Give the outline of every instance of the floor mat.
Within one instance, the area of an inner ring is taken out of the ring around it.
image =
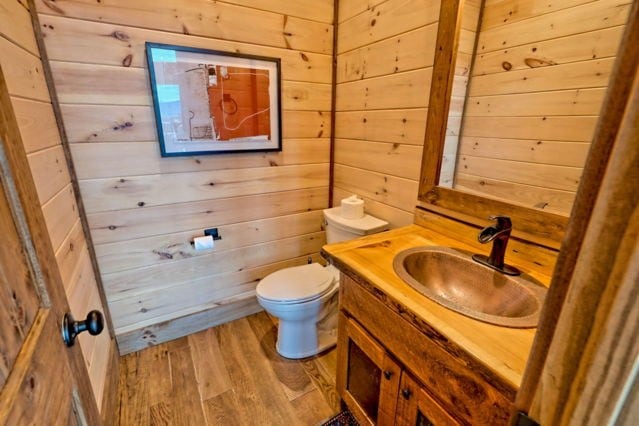
[[[321,426],[360,426],[357,422],[350,411],[345,410],[321,424]]]

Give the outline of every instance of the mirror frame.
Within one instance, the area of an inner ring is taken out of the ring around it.
[[[568,223],[569,217],[517,205],[456,190],[438,186],[444,148],[445,136],[456,62],[464,0],[443,1],[441,6],[432,77],[419,184],[417,208],[424,209],[475,225],[484,226],[488,223],[488,217],[497,214],[504,214],[511,217],[513,224],[513,236],[555,249],[559,249]]]

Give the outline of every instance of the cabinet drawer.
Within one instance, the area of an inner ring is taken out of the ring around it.
[[[346,275],[342,275],[340,306],[347,314],[353,317],[386,348],[389,352],[426,385],[438,399],[443,407],[465,422],[474,425],[507,425],[516,391],[487,372],[481,364],[459,350],[450,342],[433,330],[420,330],[398,313],[408,314],[401,307],[390,302],[383,293],[376,291],[375,295],[358,283]]]

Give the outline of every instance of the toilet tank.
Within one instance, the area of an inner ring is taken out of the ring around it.
[[[326,232],[326,237],[327,243],[334,243],[357,238],[362,236],[384,231],[389,229],[389,223],[382,220],[366,214],[361,219],[346,219],[341,216],[341,208],[340,206],[324,210],[324,221]]]

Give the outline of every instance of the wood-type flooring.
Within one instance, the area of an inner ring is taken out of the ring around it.
[[[242,425],[316,425],[339,411],[339,398],[335,389],[336,353],[334,349],[314,357],[301,360],[289,360],[278,355],[275,349],[277,330],[276,324],[265,312],[256,314],[185,337],[130,354],[122,358],[119,388],[119,411],[116,419],[121,426],[158,425]]]

